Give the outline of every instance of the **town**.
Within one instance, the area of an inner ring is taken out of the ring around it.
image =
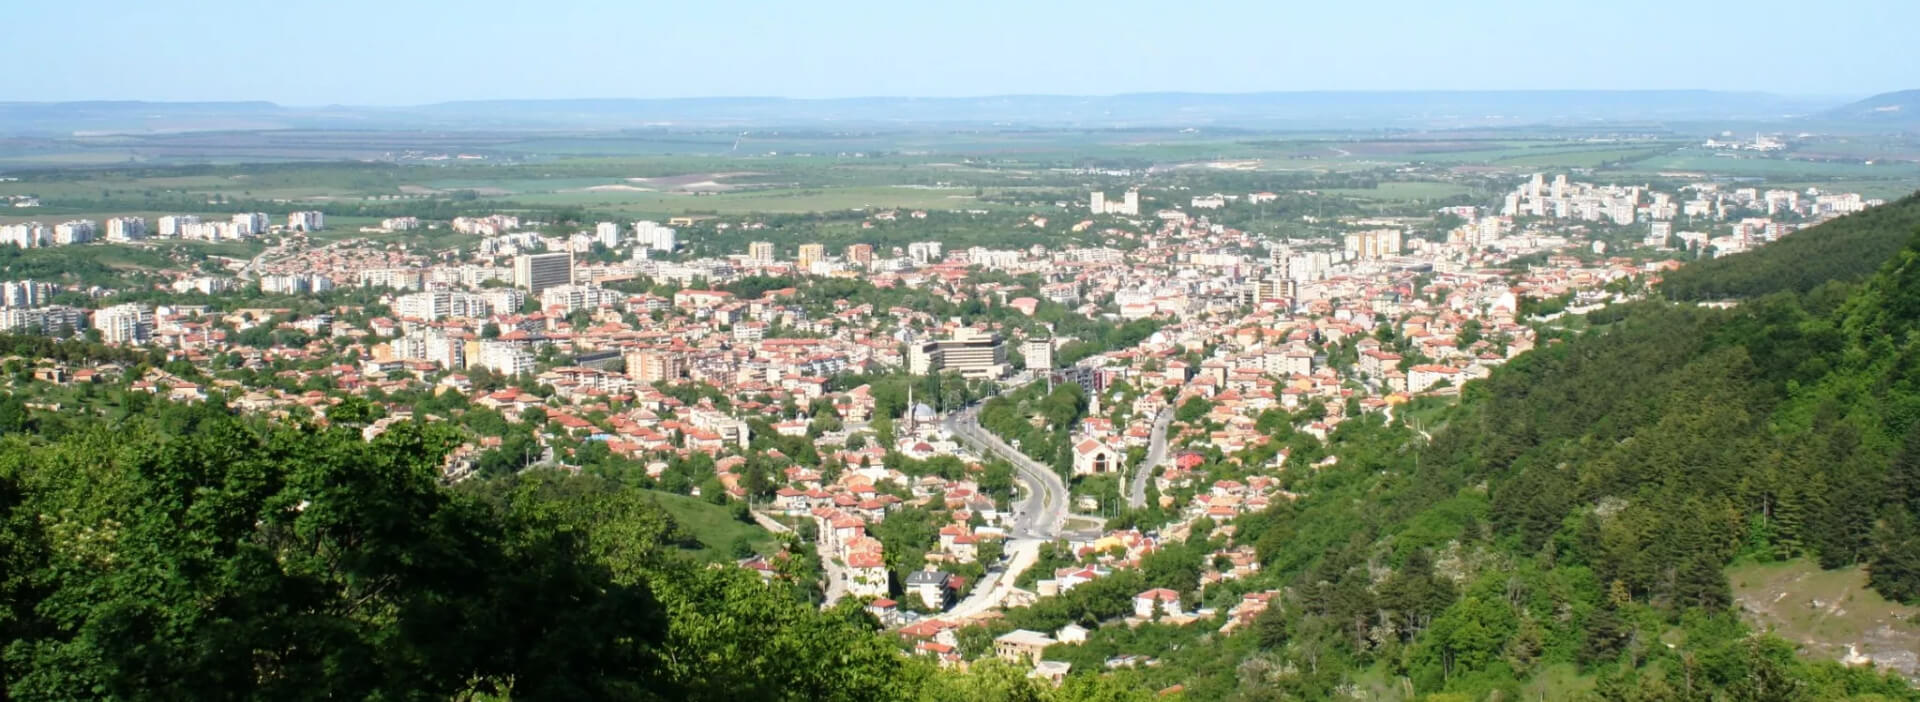
[[[369,438],[416,417],[456,424],[466,438],[441,469],[447,483],[541,467],[597,474],[722,506],[780,538],[770,547],[732,543],[732,562],[767,579],[805,580],[823,608],[857,600],[904,649],[952,667],[995,656],[1056,682],[1092,660],[1048,658],[1110,627],[1205,627],[1224,633],[1252,625],[1278,593],[1236,585],[1262,568],[1255,544],[1236,536],[1236,520],[1301,497],[1287,476],[1341,460],[1321,447],[1347,422],[1422,416],[1588,311],[1637,298],[1683,262],[1759,248],[1817,223],[1884,204],[1852,193],[1731,187],[1706,179],[1671,189],[1573,181],[1561,173],[1528,175],[1497,203],[1444,206],[1424,216],[1345,216],[1318,222],[1328,235],[1285,239],[1220,223],[1222,215],[1275,202],[1280,192],[1190,194],[1134,182],[1018,221],[1033,243],[1022,248],[948,247],[935,237],[900,246],[757,240],[724,255],[691,255],[687,243],[766,227],[752,216],[687,216],[658,221],[542,222],[527,214],[386,219],[366,232],[441,232],[429,248],[348,236],[317,240],[328,221],[319,211],[293,211],[282,226],[255,212],[225,220],[178,215],[3,225],[0,240],[19,248],[130,246],[161,239],[267,240],[260,254],[177,270],[149,292],[23,280],[0,283],[0,331],[151,350],[151,362],[10,358],[9,365],[50,398],[110,386],[186,403],[216,401],[250,414],[318,423],[355,422]],[[1127,587],[1126,608],[1036,631],[1037,608],[1098,587]],[[861,226],[905,229],[970,213],[896,208],[869,210]],[[1155,665],[1153,650],[1129,650],[1096,661],[1103,669]],[[324,299],[321,306],[217,303],[234,299]]]

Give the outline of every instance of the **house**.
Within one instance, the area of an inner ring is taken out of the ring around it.
[[[1056,686],[1061,685],[1071,669],[1071,663],[1060,661],[1037,661],[1028,676],[1045,680]]]
[[[1070,623],[1055,632],[1058,643],[1071,644],[1085,643],[1090,632],[1085,628],[1073,623]]]
[[[1134,601],[1136,617],[1142,619],[1153,619],[1156,615],[1156,608],[1161,613],[1172,616],[1181,614],[1181,598],[1180,593],[1174,590],[1165,588],[1156,588],[1138,594]]]
[[[875,551],[861,551],[853,553],[846,558],[848,569],[848,595],[858,598],[867,597],[883,598],[888,594],[890,579],[882,555]]]
[[[878,598],[869,602],[867,609],[883,626],[891,626],[897,622],[900,614],[896,603],[893,599]]]
[[[915,594],[927,608],[936,611],[945,611],[952,603],[952,574],[943,571],[921,570],[908,575],[905,584],[906,591]]]
[[[994,641],[995,654],[1000,658],[1011,663],[1036,663],[1040,660],[1045,648],[1058,642],[1042,633],[1021,628],[998,637]]]

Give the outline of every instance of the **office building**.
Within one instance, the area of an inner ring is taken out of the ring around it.
[[[909,347],[909,371],[918,376],[944,371],[955,371],[967,378],[1001,378],[1010,370],[1005,362],[1006,352],[1004,341],[997,334],[962,327],[949,339],[918,343]]]
[[[530,254],[518,256],[515,260],[514,275],[514,284],[535,297],[548,288],[573,284],[573,258],[570,252],[560,253]]]

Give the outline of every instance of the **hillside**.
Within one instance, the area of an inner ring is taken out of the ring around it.
[[[1815,117],[1820,120],[1866,126],[1876,126],[1909,129],[1920,128],[1920,89],[1910,89],[1879,94],[1820,113]]]
[[[1855,282],[1875,272],[1882,263],[1907,243],[1910,233],[1920,226],[1920,193],[1857,214],[1829,221],[1793,234],[1773,244],[1745,252],[1699,261],[1667,275],[1660,288],[1669,299],[1694,301],[1755,297],[1777,292],[1806,293],[1829,281]]]
[[[1910,241],[1862,284],[1827,286],[1823,295],[1774,294],[1726,311],[1652,301],[1604,311],[1610,325],[1530,352],[1473,385],[1428,438],[1406,426],[1371,418],[1343,425],[1324,443],[1281,433],[1292,450],[1287,488],[1305,497],[1237,523],[1239,539],[1253,539],[1268,570],[1244,588],[1289,587],[1285,610],[1257,624],[1249,656],[1271,669],[1316,661],[1322,673],[1260,681],[1267,694],[1329,697],[1356,671],[1401,678],[1416,692],[1510,699],[1571,663],[1609,699],[1661,699],[1685,689],[1714,690],[1722,699],[1836,699],[1873,692],[1906,699],[1916,694],[1906,683],[1793,655],[1795,644],[1753,634],[1739,619],[1724,568],[1731,562],[1809,558],[1828,568],[1864,567],[1870,587],[1893,601],[1920,601],[1920,361],[1920,240],[1905,219],[1884,214],[1836,226],[1863,241]],[[1227,662],[1208,651],[1166,665],[1195,691],[1247,690],[1248,680],[1208,671]],[[1843,272],[1858,264],[1853,251],[1812,246],[1801,262],[1811,270]]]
[[[757,552],[770,553],[777,546],[774,536],[758,525],[743,522],[728,508],[699,499],[661,491],[649,490],[644,493],[671,515],[699,546],[694,552],[706,561],[733,561],[736,544],[744,543]]]

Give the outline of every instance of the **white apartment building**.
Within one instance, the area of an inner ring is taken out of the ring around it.
[[[145,305],[137,303],[129,303],[103,308],[96,311],[93,318],[93,327],[101,332],[103,341],[114,344],[137,344],[144,343],[151,338],[153,322],[152,310]]]
[[[317,211],[298,211],[288,214],[287,226],[288,230],[307,231],[318,231],[324,229],[324,213]]]

